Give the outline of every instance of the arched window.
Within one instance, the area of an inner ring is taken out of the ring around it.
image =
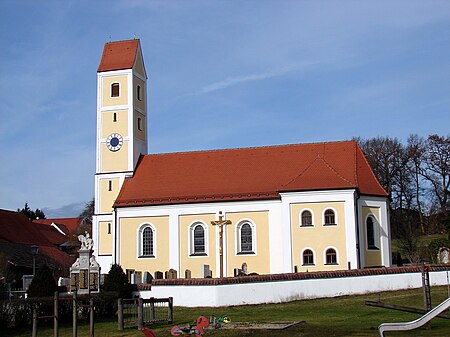
[[[324,213],[324,225],[336,225],[335,217],[335,213],[333,210],[329,209],[327,209]]]
[[[119,97],[120,93],[120,88],[119,83],[112,83],[111,86],[111,97]]]
[[[140,102],[142,99],[141,86],[139,85],[137,85],[137,98]]]
[[[193,250],[193,254],[204,254],[205,252],[205,231],[202,225],[199,224],[194,227],[193,233],[194,239]]]
[[[337,263],[337,257],[336,250],[332,248],[330,248],[326,250],[326,264],[329,265],[336,265]]]
[[[154,257],[154,234],[153,229],[149,226],[147,226],[142,229],[141,230],[141,253],[140,255],[144,257]]]
[[[249,223],[245,222],[238,226],[238,253],[245,254],[253,254],[254,252],[254,240],[253,236],[254,234],[254,230],[253,226]]]
[[[313,226],[312,221],[312,213],[308,210],[306,210],[301,213],[301,226],[304,227]]]
[[[314,265],[314,255],[313,251],[309,249],[305,249],[303,252],[302,261],[303,259],[303,265]]]
[[[368,216],[366,222],[366,227],[367,243],[368,249],[373,249],[377,250],[378,249],[377,240],[377,236],[376,223],[373,217],[372,216]]]

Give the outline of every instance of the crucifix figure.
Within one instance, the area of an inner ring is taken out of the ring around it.
[[[211,221],[211,224],[215,226],[219,226],[219,246],[220,266],[220,278],[224,277],[223,276],[223,226],[229,225],[233,223],[229,220],[224,220],[224,216],[223,216],[221,211],[219,211],[219,220],[217,221]]]

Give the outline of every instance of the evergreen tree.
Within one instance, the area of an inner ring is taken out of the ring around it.
[[[30,207],[26,201],[24,208],[16,210],[18,211],[16,212],[22,213],[26,216],[31,220],[34,220],[38,218],[41,219],[45,219],[46,217],[43,211],[37,208],[34,212]]]
[[[104,283],[102,289],[103,291],[107,291],[116,292],[119,298],[131,298],[134,287],[128,281],[128,279],[121,266],[117,264],[113,264],[108,274],[105,276]]]
[[[27,292],[29,297],[41,297],[52,296],[57,289],[57,285],[53,276],[51,269],[46,265],[42,265],[38,270],[29,287]]]

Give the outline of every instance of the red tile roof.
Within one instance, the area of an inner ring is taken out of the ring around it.
[[[41,246],[51,246],[53,245],[44,234],[42,234],[38,227],[33,224],[24,214],[13,211],[4,210],[0,209],[0,241],[22,244],[35,244]]]
[[[45,224],[38,223],[35,221],[33,221],[33,225],[53,244],[58,246],[64,243],[68,240],[68,236],[63,234],[53,227]]]
[[[116,207],[186,203],[221,201],[269,199],[279,199],[282,192],[306,191],[336,189],[356,189],[362,194],[386,197],[386,193],[377,180],[357,143],[353,141],[287,145],[266,147],[218,150],[147,155],[141,157],[133,177],[126,179],[115,203]]]
[[[138,39],[133,40],[129,40],[112,42],[105,44],[100,64],[98,68],[97,72],[111,71],[116,70],[130,69],[133,67],[138,49],[139,43],[140,43]]]
[[[61,230],[65,232],[68,230],[69,232],[65,234],[73,233],[71,234],[73,234],[77,232],[77,230],[83,219],[82,217],[78,217],[76,218],[61,218],[43,219],[39,219],[33,220],[33,222],[48,225],[54,224],[58,226]]]

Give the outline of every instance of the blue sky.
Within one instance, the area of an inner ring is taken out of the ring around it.
[[[290,1],[286,0],[232,1],[163,1],[139,0],[117,1],[34,1],[0,0],[0,137],[2,148],[0,155],[0,208],[15,210],[28,202],[31,208],[45,208],[48,216],[77,216],[79,205],[93,198],[95,161],[96,72],[105,42],[140,37],[148,76],[149,152],[153,153],[343,140],[359,137],[391,136],[405,141],[410,133],[448,135],[450,127],[450,1]]]

